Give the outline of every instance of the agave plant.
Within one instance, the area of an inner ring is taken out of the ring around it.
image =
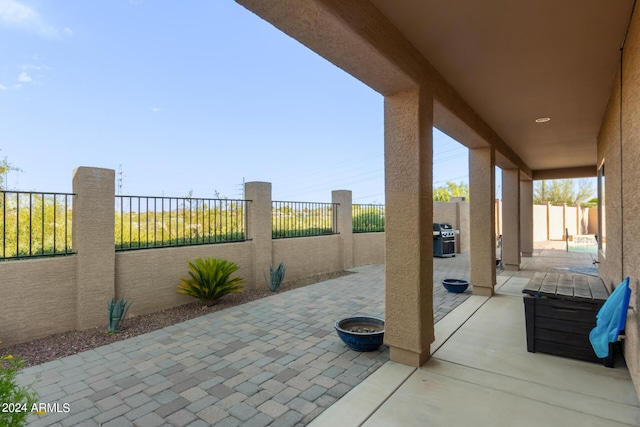
[[[265,279],[269,287],[272,292],[277,292],[285,276],[286,268],[282,262],[281,262],[275,270],[272,264],[270,266],[270,282],[267,278],[265,273]]]
[[[243,288],[239,285],[245,280],[239,277],[229,277],[239,269],[235,263],[224,259],[208,258],[197,258],[192,262],[188,262],[189,268],[189,278],[181,278],[176,292],[194,297],[199,299],[209,306],[215,304],[218,299],[229,293],[235,293],[242,292]]]
[[[108,304],[108,333],[112,334],[118,332],[125,318],[131,303],[123,298],[119,301],[117,301],[113,298]]]

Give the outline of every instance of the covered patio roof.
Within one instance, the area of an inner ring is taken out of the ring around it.
[[[496,165],[502,168],[518,167],[529,178],[549,179],[569,177],[596,176],[596,142],[634,5],[634,0],[603,2],[598,0],[530,1],[489,0],[480,2],[445,2],[433,0],[307,1],[281,1],[237,0],[242,4],[383,95],[398,93],[428,79],[434,90],[434,125],[469,148],[493,145],[496,149]],[[546,123],[535,123],[541,118],[551,118]],[[336,24],[337,18],[346,25]]]
[[[503,228],[502,261],[506,269],[518,271],[533,251],[533,180],[580,177],[600,175],[599,190],[605,185],[602,165],[607,154],[607,227],[600,223],[601,242],[607,239],[607,257],[602,256],[600,273],[610,290],[621,275],[637,276],[628,266],[637,265],[637,238],[624,240],[624,236],[639,229],[636,217],[630,215],[629,204],[637,204],[636,194],[622,191],[638,181],[635,168],[623,168],[623,161],[637,164],[638,41],[640,37],[635,0],[608,2],[596,0],[485,1],[445,2],[433,0],[237,0],[247,8],[384,96],[386,233],[386,311],[385,342],[390,348],[391,360],[416,367],[428,361],[434,337],[432,317],[432,232],[433,126],[469,147],[470,227],[470,278],[475,296],[494,296],[496,287],[495,166],[502,168]],[[625,351],[636,387],[639,391],[638,322],[631,322]],[[605,202],[600,198],[599,219]]]

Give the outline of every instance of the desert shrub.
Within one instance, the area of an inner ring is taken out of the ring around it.
[[[218,299],[229,293],[243,292],[243,288],[239,285],[245,280],[239,277],[231,278],[231,275],[236,272],[239,268],[236,264],[228,260],[213,258],[197,258],[192,262],[188,262],[189,268],[189,278],[181,278],[176,292],[194,297],[199,299],[209,306],[215,304]]]
[[[27,418],[37,401],[37,396],[29,386],[19,386],[16,379],[19,370],[24,366],[24,362],[20,357],[11,355],[0,356],[0,404],[9,406],[0,408],[0,425],[4,427],[19,427],[25,425]]]
[[[269,287],[272,292],[277,292],[284,278],[286,272],[286,268],[282,262],[281,262],[275,270],[272,264],[270,266],[270,275],[268,281],[265,273],[265,279]]]

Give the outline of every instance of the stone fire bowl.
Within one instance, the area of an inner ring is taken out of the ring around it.
[[[354,316],[335,321],[335,328],[339,336],[346,345],[351,349],[355,351],[364,352],[374,351],[383,343],[384,329],[384,320],[376,317],[366,316]]]
[[[458,279],[443,279],[442,283],[446,290],[453,293],[462,293],[467,289],[469,285],[469,281]]]

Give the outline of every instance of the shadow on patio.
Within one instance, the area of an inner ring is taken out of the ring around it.
[[[555,242],[544,242],[519,272],[503,272],[498,276],[497,295],[492,298],[473,296],[435,325],[436,341],[432,346],[432,359],[423,366],[417,369],[391,362],[387,363],[315,420],[311,426],[333,425],[339,419],[342,426],[425,426],[491,425],[496,426],[531,426],[640,425],[640,404],[623,359],[616,360],[616,369],[606,368],[602,365],[538,353],[527,353],[522,289],[535,272],[580,268],[591,265],[592,254],[561,251]]]

